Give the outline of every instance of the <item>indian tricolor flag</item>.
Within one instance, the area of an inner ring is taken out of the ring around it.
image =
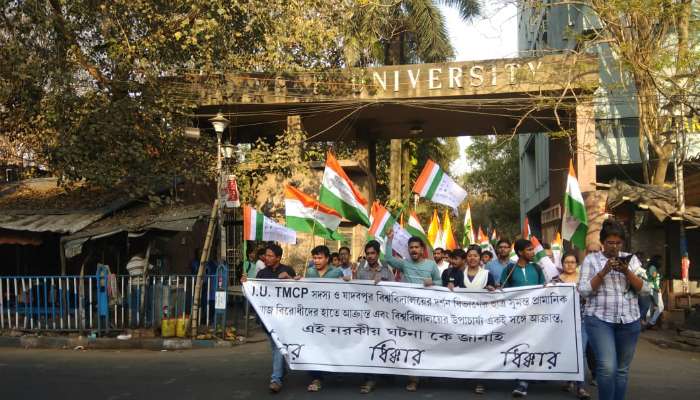
[[[470,203],[468,202],[464,220],[464,234],[462,242],[463,247],[467,248],[466,247],[473,243],[476,243],[471,213]]]
[[[577,180],[573,166],[573,163],[570,159],[570,165],[564,201],[564,211],[562,221],[562,233],[563,239],[570,241],[574,247],[581,249],[585,249],[586,236],[588,231],[587,216],[586,210],[579,184]]]
[[[496,229],[494,228],[492,231],[490,239],[491,244],[495,247],[500,239],[500,237],[497,233]]]
[[[405,228],[411,236],[420,237],[427,246],[432,246],[424,230],[421,225],[419,220],[415,212],[411,212],[408,221],[408,223]]]
[[[525,239],[530,239],[532,235],[531,229],[529,224],[529,220],[527,216],[526,216],[524,220],[522,232],[522,238]]]
[[[562,270],[561,257],[562,259],[562,239],[560,233],[558,232],[555,239],[552,243],[551,246],[551,250],[552,250],[556,267],[560,270]]]
[[[455,209],[463,202],[467,195],[466,191],[452,180],[434,161],[428,160],[424,168],[418,178],[413,188],[413,192],[424,198],[434,202],[448,206]]]
[[[552,279],[559,275],[559,272],[555,265],[554,261],[549,258],[546,253],[544,248],[537,238],[532,234],[530,241],[534,249],[535,254],[534,261],[536,263],[540,266],[543,271],[545,277],[545,281],[548,282]]]
[[[369,215],[366,209],[368,202],[355,187],[350,179],[341,167],[337,160],[330,151],[327,154],[326,164],[319,196],[319,202],[338,212],[344,218],[352,222],[359,223],[366,226],[370,226]]]
[[[482,251],[489,250],[490,250],[490,243],[488,237],[483,230],[481,226],[479,226],[478,229],[478,243],[482,250]]]
[[[249,241],[275,241],[285,243],[296,243],[296,232],[274,221],[251,207],[246,205],[243,211],[244,228],[243,231],[244,240]]]
[[[325,206],[306,194],[288,184],[285,188],[285,198],[286,220],[287,227],[299,232],[311,233],[324,238],[334,240],[344,240],[343,236],[336,232],[341,221],[341,217],[338,212]]]
[[[368,233],[373,237],[384,237],[388,229],[393,227],[395,223],[395,220],[385,207],[381,206],[378,202],[375,201],[372,206],[371,213],[371,218],[372,222],[369,229]]]

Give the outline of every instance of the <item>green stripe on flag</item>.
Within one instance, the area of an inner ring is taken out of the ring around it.
[[[585,243],[587,234],[587,225],[581,223],[576,230],[572,236],[570,242],[576,247],[580,249],[586,249]]]
[[[427,247],[428,246],[432,251],[432,246],[429,241],[426,235],[422,232],[409,224],[407,224],[405,228],[408,233],[412,236],[418,237],[423,240],[423,241]]]
[[[580,249],[586,249],[585,240],[587,232],[587,215],[585,205],[576,200],[567,193],[565,196],[565,209],[567,214],[577,220],[580,223],[569,241],[575,246]]]
[[[256,218],[255,222],[256,228],[256,235],[255,240],[260,241],[264,240],[263,238],[264,216],[261,212],[256,212]]]
[[[344,218],[352,222],[359,223],[368,227],[370,226],[369,219],[365,209],[365,213],[353,206],[347,203],[335,195],[335,194],[325,187],[321,187],[319,197],[319,202],[328,207],[337,211]]]
[[[440,169],[439,168],[434,178],[431,182],[430,186],[426,194],[425,198],[428,199],[432,199],[433,195],[434,195],[437,188],[442,180],[444,172]]]
[[[286,216],[286,223],[287,227],[298,232],[312,233],[312,228],[314,234],[321,237],[332,240],[345,240],[345,237],[335,231],[332,231],[324,226],[318,221],[314,224],[314,220],[309,218]]]

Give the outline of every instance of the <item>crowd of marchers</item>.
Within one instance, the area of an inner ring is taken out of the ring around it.
[[[534,247],[528,239],[519,239],[512,242],[500,238],[495,247],[496,256],[476,245],[450,251],[438,248],[431,251],[420,237],[412,237],[408,242],[409,259],[395,257],[392,247],[393,232],[388,232],[382,261],[380,242],[369,240],[364,247],[364,256],[355,263],[350,260],[350,251],[346,246],[333,255],[327,246],[315,246],[311,252],[311,261],[303,274],[297,274],[293,267],[281,264],[283,250],[278,244],[270,243],[261,251],[259,259],[262,263],[250,274],[259,279],[297,279],[309,278],[382,281],[396,281],[427,286],[441,285],[450,289],[461,288],[492,291],[504,288],[543,285],[553,282],[576,283],[581,302],[582,322],[582,341],[589,373],[589,383],[597,387],[599,400],[621,400],[625,398],[629,370],[642,326],[641,317],[646,315],[642,299],[647,299],[656,290],[658,274],[647,274],[637,256],[622,251],[626,237],[624,228],[612,219],[604,221],[600,234],[600,249],[587,253],[581,264],[573,251],[562,256],[560,274],[548,282],[542,270],[534,260]],[[282,389],[285,372],[285,359],[270,336],[272,355],[272,372],[268,389],[275,394]],[[562,388],[580,399],[590,398],[584,381],[578,382],[561,382]],[[310,371],[307,392],[320,392],[328,372]],[[378,380],[375,375],[365,375],[359,392],[365,394],[375,390]],[[528,381],[516,380],[512,397],[524,397],[528,395]],[[413,393],[419,389],[420,377],[409,377],[405,389]],[[487,381],[474,383],[474,393],[485,394]],[[248,256],[254,260],[257,250],[252,250]],[[240,281],[247,281],[245,274]],[[513,249],[517,258],[511,255]]]

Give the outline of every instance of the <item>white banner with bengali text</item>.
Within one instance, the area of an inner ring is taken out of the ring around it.
[[[281,280],[251,279],[244,283],[244,293],[282,351],[291,369],[461,378],[577,381],[583,379],[580,306],[575,284],[565,284],[512,288],[492,292],[457,289],[453,292],[443,287],[423,287],[418,285],[394,282],[344,281],[323,279]]]

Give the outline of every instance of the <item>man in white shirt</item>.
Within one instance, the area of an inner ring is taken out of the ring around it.
[[[444,249],[438,247],[434,249],[433,254],[434,260],[438,267],[441,276],[444,271],[449,268],[450,265],[449,260],[449,256]]]
[[[255,274],[251,275],[252,276],[257,276],[257,273],[262,270],[266,267],[265,264],[264,260],[266,252],[267,251],[263,248],[257,250],[257,260],[255,264]]]

